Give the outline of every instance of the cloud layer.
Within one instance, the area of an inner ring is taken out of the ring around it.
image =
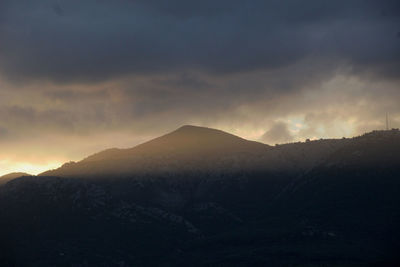
[[[20,1],[2,0],[0,4],[0,156],[0,162],[38,164],[43,166],[71,159],[75,160],[101,149],[115,146],[128,147],[178,127],[183,124],[195,124],[219,128],[248,138],[273,144],[310,138],[349,136],[384,127],[384,115],[388,111],[392,127],[400,127],[400,2],[395,0],[309,1],[235,1],[195,1],[123,0],[107,1],[99,0],[77,1],[58,0]]]
[[[4,0],[2,4],[0,35],[2,40],[0,48],[0,66],[3,73],[12,78],[48,79],[59,82],[90,81],[109,79],[120,75],[170,72],[189,68],[214,74],[239,72],[284,67],[309,57],[351,63],[357,71],[374,71],[382,75],[394,76],[398,74],[400,54],[399,22],[400,6],[399,1],[372,1],[364,0],[342,1],[263,1],[259,0],[248,2],[227,0],[217,1],[129,1],[125,0],[109,1],[72,1],[62,0],[18,1]]]

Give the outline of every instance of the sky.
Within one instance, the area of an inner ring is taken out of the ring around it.
[[[214,1],[162,0],[0,0],[0,175],[15,171],[23,171],[36,174],[71,160],[79,160],[91,154],[110,147],[130,147],[188,124],[218,128],[245,138],[270,144],[301,141],[306,139],[351,137],[373,130],[385,128],[385,114],[389,115],[390,127],[400,128],[400,2],[396,0],[306,0],[255,0],[249,1],[227,0]]]

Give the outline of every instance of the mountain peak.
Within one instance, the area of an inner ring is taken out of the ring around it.
[[[146,148],[146,150],[153,148],[159,152],[162,150],[168,150],[169,153],[172,149],[181,151],[186,150],[190,153],[195,153],[200,150],[216,150],[225,149],[230,150],[228,148],[252,144],[253,142],[223,131],[216,129],[191,125],[185,125],[169,133],[149,141],[136,147],[133,149]],[[263,143],[262,146],[266,146]]]
[[[193,125],[184,125],[180,127],[175,131],[181,130],[196,129],[202,128],[209,129],[211,128],[199,126]]]
[[[224,134],[233,136],[232,135],[232,134],[216,129],[206,127],[191,125],[183,125],[171,133],[171,134],[176,133],[195,134]]]
[[[192,125],[184,125],[176,130],[129,149],[111,149],[100,152],[88,157],[81,161],[73,164],[68,164],[56,170],[45,172],[46,175],[64,176],[121,173],[133,173],[144,170],[148,172],[161,171],[167,168],[171,170],[185,168],[194,169],[214,165],[221,159],[238,159],[246,155],[252,154],[261,155],[270,148],[268,145],[248,140],[220,130]]]

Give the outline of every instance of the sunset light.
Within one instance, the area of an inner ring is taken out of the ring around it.
[[[46,162],[48,163],[38,165],[27,162],[14,162],[2,159],[0,161],[0,176],[8,173],[15,172],[22,172],[34,175],[36,175],[50,169],[54,169],[60,167],[62,164],[62,162]]]
[[[223,267],[274,266],[400,266],[400,0],[291,0],[287,1],[271,0],[169,0],[0,0],[0,267],[101,266],[219,266]]]

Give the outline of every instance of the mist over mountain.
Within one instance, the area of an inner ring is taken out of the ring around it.
[[[192,126],[183,126],[175,131],[129,149],[109,149],[90,156],[76,163],[67,163],[58,169],[45,172],[40,175],[13,179],[0,187],[0,266],[11,266],[254,266],[390,266],[400,262],[397,253],[400,246],[400,132],[396,130],[371,132],[354,138],[317,140],[271,146],[251,141],[214,129]]]

